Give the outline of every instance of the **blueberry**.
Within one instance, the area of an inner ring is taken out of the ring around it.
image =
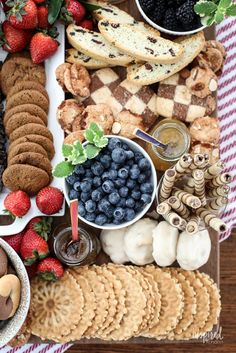
[[[134,152],[130,150],[128,150],[124,153],[126,154],[126,159],[129,160],[133,159],[134,157]]]
[[[108,172],[109,176],[110,181],[111,180],[115,180],[116,179],[118,174],[116,170],[112,169]]]
[[[91,171],[92,171],[94,175],[98,176],[102,175],[104,171],[104,167],[103,166],[100,162],[97,161],[93,163],[91,167]]]
[[[113,170],[117,170],[117,172],[120,168],[120,164],[118,164],[114,162],[112,162],[110,168]]]
[[[128,151],[129,150],[129,146],[125,143],[124,144],[123,142],[122,147],[125,151]]]
[[[81,192],[81,193],[80,197],[81,201],[85,202],[90,199],[90,193],[88,192]]]
[[[92,222],[94,222],[96,218],[96,214],[94,213],[86,213],[84,217],[87,221]]]
[[[114,182],[114,183],[117,188],[122,188],[120,187],[125,186],[126,182],[126,180],[125,179],[117,178]]]
[[[104,213],[105,213],[108,218],[112,218],[113,217],[113,213],[115,208],[114,207],[110,205],[105,211]]]
[[[134,155],[134,159],[137,164],[139,161],[140,160],[143,158],[143,154],[140,152],[135,152]]]
[[[122,220],[125,216],[125,212],[123,208],[119,207],[115,208],[115,209],[113,213],[114,218],[118,220]]]
[[[153,184],[151,183],[146,182],[146,183],[141,184],[140,189],[142,193],[146,193],[151,194],[153,191]]]
[[[128,179],[126,183],[126,185],[130,190],[134,189],[135,185],[136,185],[136,181],[131,179]]]
[[[83,204],[82,205],[80,201],[78,207],[78,212],[79,216],[84,217],[85,216],[86,212],[85,208]]]
[[[142,201],[137,201],[135,205],[135,208],[134,208],[136,212],[140,212],[143,208],[144,204]]]
[[[95,176],[93,179],[93,184],[96,188],[97,187],[101,186],[102,182],[101,177]]]
[[[118,204],[120,200],[120,196],[118,192],[114,191],[116,192],[112,192],[108,197],[109,202],[114,205],[117,205]]]
[[[103,182],[102,187],[102,188],[105,193],[109,193],[109,194],[114,191],[115,187],[113,182],[111,180],[107,180]]]
[[[89,200],[85,202],[85,208],[87,212],[92,213],[96,210],[96,202],[93,201],[93,200]]]
[[[126,186],[124,186],[119,189],[119,193],[121,197],[126,198],[128,196],[129,190]]]
[[[151,175],[152,174],[151,169],[147,169],[149,170],[145,171],[145,174],[148,179]]]
[[[116,219],[114,218],[112,222],[114,225],[119,225],[124,222],[121,220]]]
[[[126,222],[132,221],[135,217],[136,215],[134,210],[132,209],[127,208],[125,211],[125,221],[128,221]]]
[[[77,199],[79,198],[79,194],[78,191],[77,191],[73,189],[72,188],[69,192],[69,198],[70,200]]]
[[[117,207],[122,207],[122,208],[126,207],[126,198],[120,198],[120,200],[118,204],[117,203]]]
[[[110,203],[107,199],[103,198],[98,204],[98,209],[99,211],[105,213],[110,207],[111,209],[111,205]]]
[[[132,197],[128,197],[130,198],[127,198],[126,202],[126,206],[129,208],[134,208],[135,204],[135,202],[133,198]]]
[[[107,219],[108,220],[106,215],[102,213],[100,213],[95,219],[95,223],[100,226],[105,225],[103,224],[107,223]]]
[[[71,175],[67,177],[66,178],[66,182],[70,185],[72,185],[76,182],[77,178],[73,173],[72,175]]]
[[[101,177],[103,181],[110,179],[109,178],[109,172],[107,171],[103,173]]]
[[[129,174],[129,172],[127,168],[125,167],[124,167],[118,170],[118,176],[123,179],[127,179]]]
[[[81,165],[76,165],[74,169],[75,174],[80,175],[84,175],[85,173],[85,168]]]
[[[96,202],[100,201],[102,199],[103,195],[103,194],[100,190],[96,189],[97,190],[92,191],[91,195],[91,199]]]
[[[88,178],[93,178],[93,176],[94,176],[92,171],[89,169],[87,169],[85,173],[85,177]]]
[[[126,166],[132,167],[134,164],[134,163],[133,159],[129,159],[131,160],[126,161]]]
[[[143,158],[139,160],[138,165],[141,170],[146,170],[150,168],[150,164],[148,160],[145,158]]]
[[[83,192],[87,192],[91,191],[92,185],[92,178],[91,180],[87,180],[83,179],[84,180],[80,183],[80,187],[82,191]]]
[[[142,194],[140,200],[145,204],[149,204],[150,203],[152,199],[150,195],[151,194]]]
[[[140,170],[136,164],[134,164],[130,170],[129,172],[131,180],[132,179],[138,179],[138,178],[140,174]]]
[[[88,159],[87,161],[83,163],[83,167],[87,169],[91,169],[90,168],[92,164],[92,161]]]
[[[141,173],[138,178],[138,181],[140,184],[145,182],[146,180],[147,179],[145,174],[143,173]]]
[[[140,191],[136,191],[134,189],[131,193],[131,197],[135,200],[139,200],[141,196],[141,192]]]
[[[112,160],[116,163],[120,163],[118,164],[124,163],[126,159],[126,155],[124,150],[121,148],[115,148],[112,152]]]
[[[101,164],[105,167],[104,168],[108,169],[110,167],[111,163],[112,160],[110,156],[106,154],[105,154],[101,156],[100,160]]]
[[[73,188],[76,192],[77,191],[81,190],[81,182],[80,181],[76,181],[73,186]]]
[[[108,143],[107,148],[111,151],[112,151],[116,148],[120,148],[122,144],[121,143],[120,139],[115,137],[113,138],[111,138]]]

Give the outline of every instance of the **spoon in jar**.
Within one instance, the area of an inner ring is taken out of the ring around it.
[[[79,242],[80,238],[79,240],[78,225],[78,199],[74,199],[70,201],[70,214],[72,233],[72,238],[67,245],[67,249],[74,243]]]
[[[159,141],[155,138],[149,134],[138,128],[135,128],[133,134],[140,139],[142,139],[144,141],[162,149],[165,150],[169,147],[171,143],[165,144]]]

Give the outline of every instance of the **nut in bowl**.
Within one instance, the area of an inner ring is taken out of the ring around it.
[[[95,160],[88,160],[83,164],[78,165],[78,168],[75,167],[74,173],[65,179],[65,197],[68,204],[70,200],[77,197],[79,201],[78,215],[80,219],[89,225],[101,229],[118,229],[129,226],[145,215],[155,198],[155,192],[157,185],[157,178],[155,168],[150,158],[143,148],[135,142],[123,137],[118,137],[107,134],[108,144],[98,155]],[[115,151],[119,152],[122,154],[117,156]],[[83,146],[89,145],[86,141]]]
[[[4,259],[0,259],[1,267],[4,263],[6,267],[0,275],[0,294],[1,304],[0,311],[1,309],[0,330],[0,347],[1,347],[8,343],[18,332],[21,328],[26,318],[29,309],[30,301],[30,285],[28,276],[24,264],[14,250],[4,240],[0,238],[0,243],[1,257],[4,256]],[[4,306],[6,310],[3,312]]]

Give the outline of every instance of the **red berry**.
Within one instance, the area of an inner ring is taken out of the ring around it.
[[[28,274],[28,276],[30,280],[34,277],[36,276],[38,263],[36,262],[34,263],[33,264],[29,266],[30,265],[26,265],[26,267],[25,267]]]
[[[36,203],[40,211],[45,214],[50,215],[57,213],[62,208],[64,197],[63,193],[57,188],[49,186],[40,190],[36,197]]]
[[[19,191],[14,191],[9,193],[6,197],[4,201],[4,206],[7,211],[12,215],[18,217],[23,217],[29,210],[31,206],[30,198],[29,197],[24,191],[18,190]]]
[[[64,270],[62,265],[60,261],[59,260],[54,258],[49,257],[47,258],[42,260],[38,265],[37,270],[37,274],[45,280],[54,281],[62,277],[64,273]]]
[[[66,0],[65,3],[65,8],[64,6],[61,10],[61,17],[67,24],[72,23],[74,23],[78,25],[84,18],[86,13],[86,10],[84,6],[76,0]]]
[[[79,26],[84,28],[88,30],[93,30],[93,21],[90,19],[85,19],[79,23]]]
[[[6,236],[5,235],[4,240],[18,253],[20,252],[21,244],[24,233],[24,231],[21,232],[14,235]]]
[[[14,0],[13,6],[11,8],[8,13],[8,18],[10,22],[15,28],[26,29],[31,29],[36,28],[38,23],[37,14],[37,9],[36,5],[33,0]]]
[[[50,27],[50,25],[48,21],[48,8],[45,6],[40,6],[40,8],[39,6],[37,10],[38,20],[38,27],[41,28],[46,29]]]
[[[30,52],[32,60],[35,64],[37,64],[41,63],[47,59],[54,54],[57,50],[59,45],[57,41],[48,35],[43,33],[36,33],[32,38],[30,44]]]
[[[52,218],[53,217],[35,217],[27,224],[26,229],[33,229],[33,230],[47,241],[51,230]]]
[[[45,0],[32,0],[37,4],[41,4],[45,2]]]
[[[30,229],[25,232],[21,244],[20,253],[26,265],[30,265],[36,261],[37,259],[41,259],[46,257],[49,253],[49,250],[47,242],[39,235],[34,231],[34,230]]]
[[[3,49],[11,53],[14,53],[22,51],[26,47],[30,40],[32,36],[32,32],[29,30],[17,29],[13,27],[9,21],[4,21],[2,25],[3,34],[0,39],[2,40],[3,44]]]

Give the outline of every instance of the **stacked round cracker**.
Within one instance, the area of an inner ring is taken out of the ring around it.
[[[60,342],[76,341],[82,338],[97,338],[105,340],[123,341],[133,337],[141,336],[158,339],[183,340],[194,339],[211,330],[217,322],[221,307],[219,291],[217,286],[209,276],[204,273],[187,271],[177,268],[169,268],[164,270],[151,265],[144,267],[117,265],[110,263],[106,265],[74,268],[68,270],[61,281],[54,283],[47,283],[39,279],[32,280],[32,306],[30,314],[31,324],[31,332],[43,339],[50,339]],[[68,318],[65,330],[64,316]]]

